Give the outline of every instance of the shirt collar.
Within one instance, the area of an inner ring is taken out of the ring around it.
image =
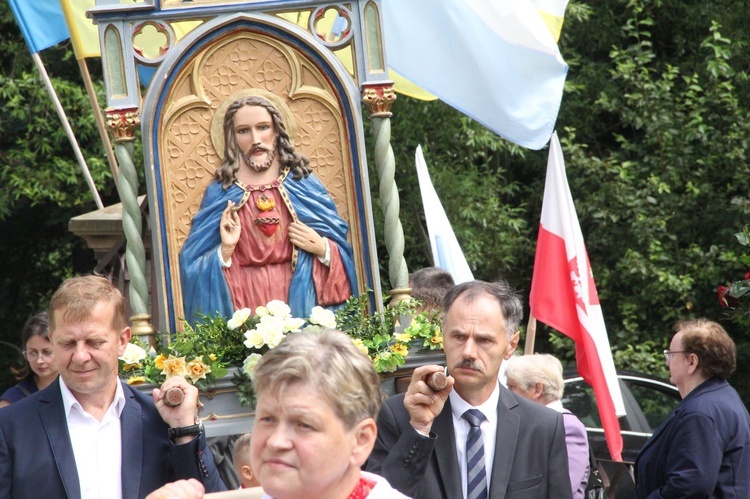
[[[77,400],[72,392],[65,383],[62,376],[59,376],[60,386],[63,401],[63,405],[65,412],[67,418],[75,406],[82,412],[85,412],[80,404]],[[110,407],[110,411],[113,407],[118,418],[120,417],[125,406],[125,399],[122,384],[118,381],[116,384],[116,391],[114,399]]]
[[[553,401],[546,405],[548,407],[555,410],[560,413],[562,413],[566,412],[566,410],[563,406],[561,401],[559,400],[555,400],[557,401]]]
[[[488,421],[493,421],[497,412],[497,407],[499,399],[499,381],[495,386],[489,398],[483,403],[478,406],[474,407],[482,412]],[[463,414],[469,409],[474,408],[470,404],[460,397],[456,391],[452,390],[449,395],[449,397],[451,404],[451,410],[455,418],[460,420]]]

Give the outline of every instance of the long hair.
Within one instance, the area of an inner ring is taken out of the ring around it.
[[[39,336],[48,340],[49,323],[48,322],[48,312],[42,311],[28,318],[22,331],[21,338],[21,344],[25,351],[26,343],[34,336]],[[24,365],[18,369],[11,367],[11,371],[18,381],[22,380],[34,374],[27,359],[24,359]]]
[[[288,166],[294,176],[294,180],[299,180],[309,175],[313,171],[310,167],[308,158],[295,152],[281,115],[277,108],[265,98],[257,96],[246,96],[235,101],[228,106],[224,116],[223,127],[225,143],[224,158],[220,167],[215,171],[215,179],[220,182],[225,189],[232,185],[237,180],[237,173],[239,169],[241,153],[236,141],[233,124],[233,119],[238,110],[245,106],[259,106],[267,110],[271,116],[277,136],[276,147],[280,165],[280,173]]]

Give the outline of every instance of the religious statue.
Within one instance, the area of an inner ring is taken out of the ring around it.
[[[231,316],[235,310],[248,307],[252,310],[276,298],[288,303],[294,317],[308,317],[313,306],[333,307],[344,302],[358,290],[352,248],[347,240],[348,224],[339,215],[333,200],[325,187],[311,170],[308,158],[295,152],[281,112],[269,99],[256,95],[246,95],[228,104],[223,121],[224,159],[215,173],[215,180],[207,187],[199,210],[193,218],[190,232],[180,253],[179,261],[185,318],[194,324],[198,314]]]

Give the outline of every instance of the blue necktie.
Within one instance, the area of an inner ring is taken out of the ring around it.
[[[481,422],[486,419],[482,412],[476,409],[470,409],[464,413],[462,417],[468,421],[471,427],[468,434],[466,447],[467,467],[467,499],[487,499],[487,485],[484,454],[484,450],[482,434],[480,427]]]

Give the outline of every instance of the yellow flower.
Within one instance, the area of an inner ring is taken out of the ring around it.
[[[211,368],[203,362],[200,358],[196,358],[186,364],[187,375],[192,381],[194,383],[201,379],[206,379],[206,374],[211,372]]]
[[[395,338],[397,342],[407,343],[411,341],[411,339],[412,339],[410,334],[406,332],[403,333],[395,334]]]
[[[354,338],[353,341],[356,347],[366,355],[368,355],[369,352],[367,347],[360,338]]]
[[[408,352],[408,347],[406,344],[402,343],[396,343],[391,347],[391,351],[396,354],[402,356],[406,356]]]
[[[217,358],[218,357],[214,354],[209,354],[209,359],[213,362],[215,362]]]
[[[123,372],[127,372],[134,369],[140,369],[142,368],[142,364],[138,363],[134,364],[124,364],[123,367]]]
[[[163,354],[160,354],[155,358],[154,363],[156,368],[160,369],[164,369],[164,362],[166,358]]]
[[[146,382],[146,378],[143,376],[132,376],[127,380],[127,384],[131,385],[135,385],[142,384]]]
[[[175,376],[187,376],[188,374],[186,366],[185,356],[181,357],[175,357],[170,354],[169,358],[163,360],[163,369],[161,374],[165,375],[168,378]]]

